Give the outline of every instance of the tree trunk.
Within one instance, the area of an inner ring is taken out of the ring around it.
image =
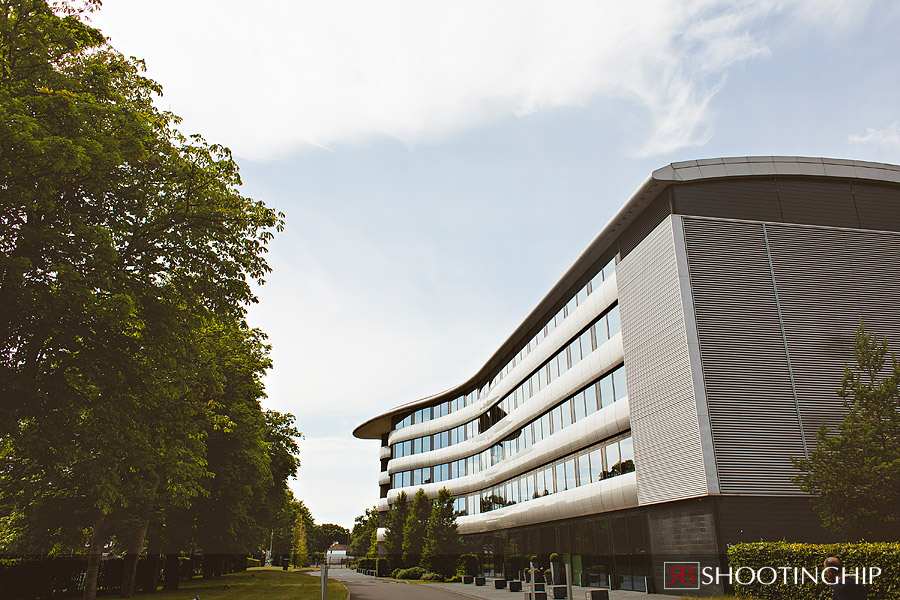
[[[122,584],[120,590],[120,596],[123,598],[133,598],[138,559],[142,551],[148,525],[146,520],[135,529],[126,549],[126,555],[124,559]]]
[[[159,574],[159,568],[161,544],[158,531],[151,535],[148,547],[147,566],[142,584],[142,589],[144,593],[153,593],[157,591]]]
[[[102,512],[95,520],[92,526],[91,544],[89,548],[88,561],[85,578],[83,600],[95,600],[101,558],[104,545],[106,541],[104,533],[106,515]]]
[[[179,558],[179,554],[170,552],[165,555],[164,586],[164,590],[178,590],[179,586],[180,575],[179,571],[180,565]]]

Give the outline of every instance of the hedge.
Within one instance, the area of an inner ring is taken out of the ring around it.
[[[839,558],[849,573],[856,568],[879,567],[882,573],[867,587],[869,599],[900,599],[900,542],[878,543],[805,544],[781,542],[756,542],[738,544],[728,548],[729,565],[733,574],[742,566],[757,569],[764,567],[788,567],[805,568],[812,572],[823,567],[824,560],[832,555]],[[793,574],[786,585],[781,578],[770,586],[755,581],[745,586],[736,581],[732,583],[738,596],[772,600],[832,600],[831,588],[826,584],[806,583],[799,585],[793,583]]]

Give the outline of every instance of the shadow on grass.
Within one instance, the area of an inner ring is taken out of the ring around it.
[[[202,600],[321,600],[320,577],[297,571],[284,571],[279,568],[261,567],[249,569],[245,572],[232,573],[212,580],[194,579],[182,582],[178,591],[159,591],[153,594],[136,594],[135,598],[141,598],[145,600],[189,600],[197,596]],[[347,600],[349,591],[340,583],[332,580],[328,584],[327,600]]]

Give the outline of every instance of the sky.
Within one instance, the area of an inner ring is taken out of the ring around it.
[[[270,245],[271,272],[249,312],[250,323],[268,333],[275,367],[266,375],[267,408],[294,413],[303,435],[299,476],[290,486],[319,522],[348,526],[378,499],[378,441],[354,439],[351,431],[364,420],[393,407],[450,388],[468,379],[505,340],[651,171],[674,161],[723,156],[770,155],[823,156],[900,163],[900,4],[891,0],[650,0],[635,2],[576,1],[284,0],[107,0],[91,18],[120,52],[146,60],[147,73],[165,88],[159,105],[183,117],[182,130],[230,147],[242,169],[243,193],[286,213],[287,227]]]

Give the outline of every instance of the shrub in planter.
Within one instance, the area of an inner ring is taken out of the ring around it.
[[[463,575],[476,576],[478,569],[478,559],[476,555],[472,554],[464,554],[460,556],[461,570]]]
[[[395,579],[398,578],[398,573],[402,570],[399,568],[397,568],[392,571],[390,576]]]
[[[523,579],[526,583],[530,581],[530,569],[526,567],[523,571]]]
[[[436,581],[443,582],[445,577],[437,573],[427,572],[422,575],[420,579],[426,581]]]
[[[546,569],[543,573],[543,578],[545,583],[551,586],[553,582],[553,578],[551,569]]]
[[[552,553],[549,558],[549,559],[551,563],[560,561],[560,555],[556,553]]]
[[[458,574],[446,580],[447,583],[457,583],[462,581],[462,576]]]

